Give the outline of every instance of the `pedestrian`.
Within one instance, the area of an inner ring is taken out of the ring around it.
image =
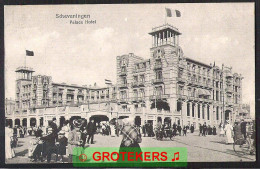
[[[146,121],[145,123],[142,127],[143,138],[144,137],[146,136],[146,126],[145,128],[146,125]]]
[[[175,122],[174,121],[173,128],[173,136],[176,136],[177,132],[177,126]]]
[[[206,127],[206,122],[204,122],[204,124],[202,128],[203,130],[202,136],[206,136],[207,126]]]
[[[217,135],[216,130],[215,124],[213,127],[213,135]]]
[[[186,137],[187,127],[188,126],[184,126],[183,129],[183,137],[185,135]]]
[[[32,138],[30,141],[30,145],[28,151],[28,157],[32,157],[33,158],[32,162],[36,162],[37,160],[41,160],[42,163],[43,161],[43,156],[42,158],[43,148],[43,142],[40,138],[42,137],[42,134],[41,136],[39,132],[35,134],[35,138]]]
[[[68,162],[71,163],[72,163],[73,159],[75,160],[79,159],[77,157],[81,154],[82,150],[81,147],[83,143],[81,136],[80,129],[81,125],[82,127],[83,121],[80,119],[74,119],[72,123],[72,129],[69,133],[68,144],[68,150],[69,158]]]
[[[225,132],[224,129],[224,125],[221,123],[219,127],[220,128],[220,132],[219,136],[225,137],[224,136]]]
[[[13,138],[13,129],[12,129],[10,124],[9,123],[7,127],[5,127],[5,158],[8,159],[15,157],[15,153],[13,148],[11,147]]]
[[[64,164],[65,160],[64,162],[64,157],[66,154],[66,147],[68,143],[68,140],[65,136],[65,131],[61,130],[58,134],[58,138],[56,144],[58,151],[56,158],[57,161],[58,159],[58,155],[62,156],[61,157],[61,160]]]
[[[83,143],[83,148],[85,146],[87,135],[87,120],[83,119],[82,118],[83,122],[83,123],[80,129],[81,135],[81,137],[83,141],[82,145]]]
[[[96,130],[96,126],[93,119],[88,123],[87,128],[87,132],[89,136],[88,137],[87,142],[89,145],[89,140],[91,140],[91,144],[95,144],[94,143],[93,139],[94,141],[94,135]]]
[[[122,129],[123,138],[120,145],[119,152],[130,152],[134,152],[133,156],[135,160],[136,152],[138,155],[143,153],[142,152],[139,143],[143,142],[142,141],[141,135],[137,128],[134,124],[134,119],[132,118],[125,118],[124,120],[123,118],[123,123],[124,127]],[[118,162],[122,163],[123,162],[128,162],[127,160],[123,160],[124,158],[128,159],[130,158],[130,154],[128,157],[128,153],[126,153],[125,157],[122,157],[122,153],[120,153]],[[143,161],[139,158],[136,162],[141,162]]]
[[[241,131],[244,137],[245,140],[247,136],[246,135],[246,123],[243,118],[241,121]]]
[[[192,123],[190,128],[192,129],[190,129],[192,134],[194,131],[194,127]]]
[[[43,150],[44,148],[43,152],[43,156],[46,157],[47,155],[47,163],[50,163],[51,159],[51,155],[54,153],[57,154],[57,149],[55,145],[56,133],[53,132],[53,128],[49,127],[48,130],[48,132],[46,136],[40,138],[44,141]]]
[[[56,136],[56,140],[58,136],[58,128],[56,123],[57,121],[55,117],[54,117],[50,123],[50,125],[48,125],[52,128],[54,135]]]
[[[241,123],[240,123],[236,121],[235,124],[234,129],[233,127],[234,133],[234,141],[238,140],[239,139],[243,138],[243,135],[241,131]],[[241,143],[243,142],[239,143],[239,144],[243,144]]]
[[[199,126],[199,136],[204,135],[202,134],[203,132],[203,127],[200,123]]]
[[[177,128],[179,135],[180,136],[181,136],[181,132],[182,128],[179,123],[177,127]]]
[[[230,124],[228,119],[227,122],[227,123],[224,130],[226,131],[226,142],[227,144],[231,144],[235,142],[234,141],[232,135],[233,128]]]

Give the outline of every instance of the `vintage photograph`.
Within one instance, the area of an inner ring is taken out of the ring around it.
[[[4,10],[5,68],[5,125],[5,144],[5,164],[48,163],[73,163],[73,158],[79,155],[74,153],[75,148],[83,147],[83,152],[96,147],[114,147],[120,149],[126,147],[135,147],[141,152],[144,148],[183,147],[187,149],[187,162],[252,162],[256,161],[255,112],[255,15],[254,3],[166,3],[162,4],[113,4],[71,5],[5,5]]]

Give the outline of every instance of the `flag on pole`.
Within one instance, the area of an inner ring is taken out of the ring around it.
[[[112,81],[107,79],[105,79],[105,84],[110,84],[111,86],[112,82]]]
[[[166,16],[169,17],[173,17],[173,16],[177,17],[181,17],[181,12],[178,10],[173,10],[169,8],[165,8],[166,12]]]
[[[26,56],[34,56],[34,52],[32,51],[26,50]]]

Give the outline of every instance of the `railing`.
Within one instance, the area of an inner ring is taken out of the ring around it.
[[[121,70],[119,73],[119,75],[123,76],[126,75],[127,75],[127,71],[125,70]]]
[[[155,63],[154,65],[154,69],[161,69],[162,67],[162,63]]]
[[[129,100],[126,98],[121,98],[120,97],[119,102],[127,102]]]
[[[126,83],[122,83],[124,84],[119,84],[119,88],[128,88],[128,84]]]
[[[164,82],[163,78],[159,78],[161,79],[152,79],[152,83],[154,84],[159,83],[163,83]]]
[[[138,82],[136,81],[134,82],[132,82],[132,87],[138,87]]]
[[[181,77],[177,77],[176,80],[179,82],[185,83],[187,81],[185,79]]]
[[[74,91],[67,91],[67,95],[68,94],[74,95]]]

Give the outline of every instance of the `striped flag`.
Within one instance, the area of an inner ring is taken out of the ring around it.
[[[112,82],[112,81],[107,79],[105,79],[105,84],[110,84],[111,86]]]
[[[34,56],[34,52],[32,51],[26,50],[26,56]]]
[[[181,12],[178,10],[173,10],[169,8],[165,8],[167,17],[173,17],[173,16],[177,17],[181,17]]]

